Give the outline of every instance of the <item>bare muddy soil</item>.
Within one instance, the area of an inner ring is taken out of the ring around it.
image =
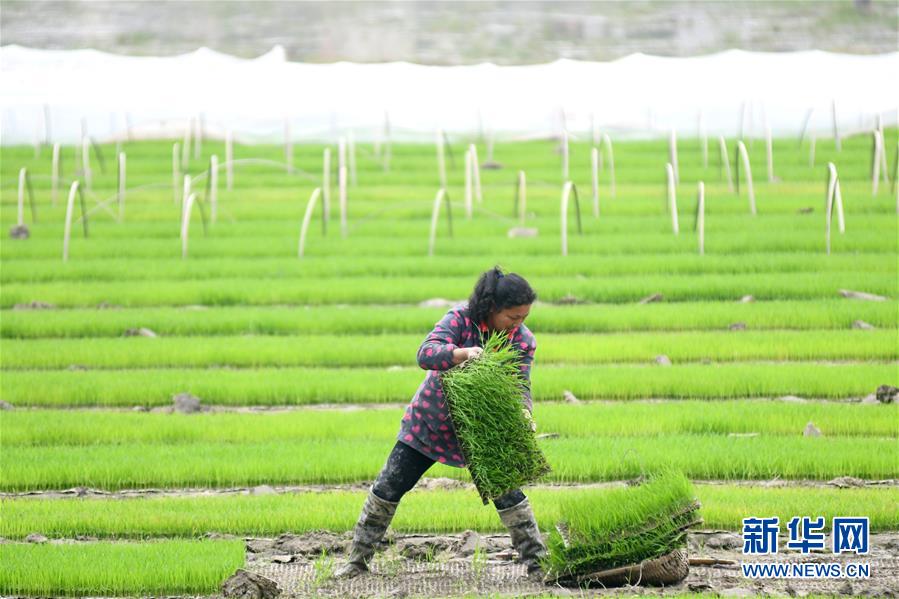
[[[785,543],[781,542],[781,554],[771,559],[755,559],[751,561],[869,563],[872,576],[866,580],[800,580],[772,579],[756,581],[743,577],[739,563],[744,560],[741,534],[725,531],[701,530],[690,533],[688,544],[691,574],[680,584],[664,588],[630,586],[617,589],[572,589],[529,582],[525,576],[525,567],[517,562],[507,535],[481,535],[472,531],[453,535],[387,535],[371,565],[370,572],[348,580],[334,580],[329,575],[343,558],[342,550],[349,547],[351,533],[314,532],[304,535],[283,535],[275,539],[248,539],[247,569],[277,581],[284,597],[348,597],[354,599],[370,597],[446,597],[493,594],[516,596],[550,595],[563,596],[710,593],[732,596],[772,595],[777,596],[838,595],[872,597],[899,597],[899,533],[871,534],[871,553],[867,556],[837,556],[824,552],[813,552],[807,555],[785,549]]]
[[[262,495],[309,492],[346,491],[368,491],[372,485],[371,480],[356,483],[336,484],[275,485],[262,485],[247,487],[160,489],[151,488],[110,491],[86,487],[77,487],[60,490],[42,490],[18,492],[1,492],[0,498],[28,497],[50,499],[76,498],[117,499],[145,497],[190,497],[240,494],[245,495]],[[899,486],[899,479],[866,480],[853,477],[844,476],[828,480],[792,480],[779,478],[764,480],[693,480],[693,484],[739,486],[772,488],[783,487],[830,488],[892,487]],[[415,491],[424,490],[468,489],[477,492],[472,482],[450,478],[424,476],[415,487]],[[623,487],[635,482],[630,480],[588,483],[554,484],[531,485],[528,489],[581,488],[608,488]]]
[[[300,535],[286,533],[274,538],[246,538],[246,569],[276,582],[281,591],[280,597],[302,599],[316,597],[361,599],[374,598],[493,596],[621,596],[644,595],[665,596],[698,593],[737,597],[752,596],[810,596],[899,597],[899,533],[878,533],[870,535],[870,554],[866,556],[834,556],[824,551],[806,555],[787,549],[782,538],[779,556],[747,559],[742,553],[742,537],[737,532],[716,530],[694,530],[688,535],[689,576],[679,584],[662,588],[631,586],[612,589],[595,588],[581,589],[529,582],[506,534],[480,534],[474,531],[439,535],[417,534],[399,535],[390,530],[381,543],[367,573],[348,580],[335,580],[330,576],[351,544],[352,532],[315,531]],[[794,580],[782,579],[752,580],[742,576],[740,561],[776,562],[869,563],[871,570],[868,580]],[[32,540],[60,544],[92,542],[97,539],[84,537],[75,539]],[[209,533],[204,538],[216,539],[237,538],[232,535]]]

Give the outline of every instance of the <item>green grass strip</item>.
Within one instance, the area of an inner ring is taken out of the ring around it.
[[[34,532],[54,538],[88,535],[100,538],[197,537],[207,532],[273,537],[285,532],[302,533],[322,529],[338,532],[352,530],[365,498],[365,491],[332,490],[255,496],[239,494],[136,498],[125,500],[73,498],[51,499],[30,497],[1,499],[0,505],[5,518],[0,519],[0,536],[19,540]],[[755,487],[720,484],[695,484],[694,489],[702,504],[703,528],[740,531],[742,518],[750,516],[777,516],[785,523],[793,516],[813,514],[825,516],[825,526],[829,529],[832,516],[868,515],[872,532],[899,531],[899,488]],[[460,489],[428,491],[414,489],[402,499],[391,527],[399,533],[451,533],[471,529],[483,532],[506,532],[494,508],[483,505],[475,489]],[[603,495],[614,489],[539,486],[525,488],[541,529],[549,530],[559,518],[562,499]]]
[[[340,278],[356,276],[427,276],[437,270],[448,276],[466,276],[489,268],[490,262],[482,257],[464,257],[436,256],[426,262],[417,257],[395,257],[387,259],[367,256],[325,258],[314,262],[299,261],[294,258],[208,258],[175,262],[171,260],[109,258],[63,263],[56,258],[14,260],[4,265],[0,283],[33,283],[58,281],[177,280],[253,276],[263,278],[311,276],[318,278]],[[853,270],[896,274],[896,266],[892,253],[861,255],[828,255],[785,253],[759,253],[739,256],[729,255],[706,256],[682,254],[609,255],[598,261],[592,256],[571,256],[563,260],[548,256],[508,256],[502,265],[511,271],[525,273],[529,276],[602,276],[657,272],[662,263],[667,273],[678,274],[802,272],[836,270]]]
[[[1,490],[14,491],[69,488],[80,485],[105,489],[164,487],[226,487],[238,485],[360,482],[373,480],[383,466],[393,442],[366,440],[284,440],[241,443],[138,444],[32,447],[3,447]],[[543,480],[559,482],[590,482],[631,478],[668,464],[681,470],[692,479],[828,479],[846,474],[866,479],[899,478],[895,438],[799,437],[738,437],[672,434],[655,437],[610,437],[542,439],[538,442],[553,469]],[[435,463],[427,475],[470,480],[469,471]]]
[[[0,385],[3,399],[17,406],[61,407],[66,406],[170,406],[172,395],[189,391],[208,404],[240,406],[409,402],[425,373],[418,367],[392,368],[335,368],[192,369],[84,371],[80,370],[4,371]],[[721,364],[689,364],[664,367],[652,365],[536,366],[532,375],[532,390],[535,401],[560,400],[567,389],[581,399],[612,399],[675,398],[680,399],[776,397],[792,394],[812,398],[862,397],[874,392],[878,385],[896,383],[896,364],[725,363]]]
[[[380,277],[361,276],[348,279],[303,278],[266,280],[263,285],[257,278],[230,278],[194,281],[160,281],[82,282],[76,285],[66,282],[28,284],[6,283],[0,305],[4,308],[37,300],[63,307],[83,307],[96,306],[104,302],[130,307],[148,306],[225,305],[322,304],[404,304],[421,302],[433,297],[436,289],[445,297],[466,298],[472,287],[472,277],[434,277],[398,278],[388,281]],[[618,303],[635,302],[651,294],[660,293],[670,301],[722,300],[735,302],[748,293],[761,300],[812,299],[837,298],[839,289],[852,289],[893,298],[897,295],[896,281],[881,274],[850,271],[831,271],[823,273],[784,273],[720,275],[630,275],[592,279],[583,278],[537,277],[528,279],[544,300],[552,303],[572,295],[580,301]]]
[[[0,335],[4,338],[41,338],[119,337],[129,328],[147,327],[161,336],[335,334],[425,334],[444,313],[445,309],[359,305],[349,309],[341,306],[293,307],[215,307],[193,308],[155,307],[105,310],[100,313],[95,309],[39,310],[3,310],[0,314]],[[856,302],[839,298],[827,300],[804,300],[744,303],[730,302],[705,302],[653,303],[645,305],[603,304],[560,306],[536,304],[531,311],[526,324],[542,338],[547,333],[593,333],[623,331],[674,331],[727,329],[733,323],[744,322],[749,330],[771,330],[849,329],[855,320],[862,320],[880,328],[899,328],[899,313],[894,302]]]
[[[692,485],[682,474],[672,471],[652,475],[643,483],[633,487],[562,497],[559,508],[560,516],[559,525],[564,527],[565,537],[557,528],[551,529],[547,542],[548,553],[544,561],[544,570],[554,576],[570,576],[614,568],[662,556],[686,545],[685,531],[699,520]]]
[[[44,596],[104,596],[167,595],[185,593],[213,594],[219,592],[221,583],[245,562],[244,541],[201,541],[170,540],[157,542],[125,543],[97,542],[59,545],[55,544],[0,544],[0,594]]]
[[[0,412],[2,447],[142,443],[186,444],[200,442],[243,443],[261,440],[391,440],[396,436],[403,408],[381,407],[356,410],[303,409],[284,412],[241,413],[215,412],[188,415],[94,410],[17,410]],[[552,433],[567,437],[622,437],[670,434],[726,434],[758,433],[768,435],[800,436],[808,421],[813,422],[825,436],[848,436],[899,437],[899,410],[896,405],[823,402],[795,403],[760,400],[709,401],[677,400],[656,402],[597,402],[578,404],[544,403],[534,408],[539,433]]]
[[[422,340],[420,335],[387,335],[223,336],[205,341],[192,337],[146,338],[142,337],[79,339],[7,340],[2,341],[4,369],[61,369],[74,364],[99,369],[232,366],[238,367],[297,366],[314,367],[415,365],[415,354]],[[769,360],[788,361],[813,360],[899,360],[898,329],[887,330],[672,332],[597,334],[540,335],[539,364],[579,364],[635,362],[650,363],[657,355],[664,354],[676,362]]]

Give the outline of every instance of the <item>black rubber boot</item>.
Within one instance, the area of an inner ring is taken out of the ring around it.
[[[345,563],[338,567],[333,576],[335,578],[351,578],[368,570],[368,564],[373,556],[377,544],[382,538],[394,516],[398,503],[384,500],[376,495],[371,489],[365,502],[361,513],[355,527],[352,547]]]
[[[527,579],[537,582],[543,582],[544,574],[539,560],[546,556],[547,551],[528,500],[526,497],[519,503],[509,508],[497,510],[501,520],[510,533],[512,544],[518,553],[520,562],[527,566]]]

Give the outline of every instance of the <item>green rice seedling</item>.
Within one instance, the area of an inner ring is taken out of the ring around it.
[[[486,569],[487,563],[487,552],[478,544],[473,552],[471,560],[472,569],[476,581],[479,581]]]
[[[444,310],[403,306],[356,306],[350,311],[341,306],[295,307],[276,306],[262,307],[236,306],[202,308],[156,307],[107,310],[99,320],[95,308],[62,310],[5,311],[0,319],[0,337],[7,339],[118,337],[128,328],[139,326],[150,328],[162,337],[191,336],[323,334],[419,334],[442,316]],[[850,302],[839,298],[830,300],[776,301],[747,303],[705,302],[654,303],[645,305],[627,304],[588,304],[564,306],[542,305],[529,316],[529,327],[541,333],[593,333],[623,331],[677,331],[722,330],[736,322],[744,322],[749,331],[777,329],[802,331],[813,329],[850,329],[855,320],[861,319],[878,328],[897,328],[899,322],[895,302]]]
[[[201,442],[244,443],[260,440],[281,441],[322,439],[335,441],[372,440],[387,442],[395,437],[402,408],[389,406],[350,411],[338,409],[300,409],[282,412],[262,413],[211,412],[200,414],[171,414],[94,410],[14,410],[0,412],[0,447],[114,445],[125,443],[159,443],[179,445]],[[564,437],[615,437],[652,436],[676,433],[709,434],[753,433],[774,436],[799,436],[808,421],[813,421],[826,437],[882,437],[899,438],[899,409],[893,404],[856,404],[837,402],[817,402],[797,403],[760,400],[707,401],[695,400],[668,400],[664,401],[586,402],[576,405],[558,402],[544,402],[535,409],[540,431],[554,433]]]
[[[334,557],[328,553],[327,549],[322,548],[320,553],[313,562],[313,570],[314,574],[313,581],[313,588],[317,589],[327,580],[332,576],[334,568]]]
[[[543,568],[550,577],[567,578],[640,562],[662,556],[686,545],[686,529],[702,521],[697,512],[699,506],[690,483],[682,474],[672,470],[651,475],[646,482],[636,487],[563,499],[560,503],[561,518],[555,530],[551,531],[547,544],[548,551]]]
[[[301,276],[336,279],[356,276],[407,277],[426,276],[436,269],[448,276],[457,277],[484,270],[491,262],[483,256],[435,256],[426,262],[415,256],[398,256],[386,258],[362,255],[352,256],[323,257],[309,264],[292,258],[266,257],[250,259],[237,256],[223,258],[211,256],[201,260],[184,263],[144,257],[86,259],[64,265],[56,258],[33,258],[9,261],[0,274],[1,284],[69,281],[210,280],[229,277],[250,277],[267,278]],[[850,270],[896,274],[896,265],[890,252],[831,256],[785,252],[767,252],[738,255],[722,254],[702,257],[686,254],[611,254],[598,261],[595,255],[569,256],[564,262],[549,256],[506,255],[503,263],[511,270],[526,272],[531,276],[612,276],[630,274],[653,274],[663,262],[666,272],[679,274],[804,272],[841,271]],[[792,224],[785,218],[782,227],[787,228]],[[118,229],[110,229],[111,236],[119,234]]]
[[[421,340],[418,335],[384,335],[224,336],[201,341],[193,337],[172,337],[148,339],[141,337],[86,339],[36,339],[4,341],[3,369],[66,369],[77,355],[78,364],[90,368],[159,368],[229,366],[236,367],[295,366],[315,367],[384,366],[410,363]],[[660,352],[679,363],[699,361],[705,359],[726,362],[741,360],[899,360],[899,347],[895,343],[899,329],[867,331],[742,331],[738,334],[728,331],[587,334],[541,335],[541,360],[543,364],[650,363]]]
[[[400,304],[418,303],[433,297],[435,288],[452,297],[464,297],[471,289],[471,276],[439,277],[433,276],[395,277],[385,286],[383,277],[364,276],[342,279],[303,277],[292,279],[272,279],[261,286],[260,279],[249,277],[230,277],[211,280],[81,282],[76,287],[66,282],[5,284],[0,306],[5,309],[40,298],[61,308],[88,307],[107,302],[128,307],[207,305],[215,306],[252,305]],[[637,301],[653,293],[662,293],[666,299],[674,301],[718,300],[734,301],[748,293],[760,300],[812,299],[834,298],[840,288],[861,290],[894,299],[897,293],[896,282],[880,273],[832,270],[824,272],[673,275],[669,274],[608,276],[602,278],[602,285],[587,277],[530,277],[531,284],[540,289],[546,301],[557,302],[570,295],[587,302],[625,303]],[[485,246],[481,253],[492,254],[492,250]],[[370,245],[378,245],[374,238]]]
[[[201,494],[186,496],[149,496],[121,501],[87,497],[54,499],[28,496],[0,499],[0,536],[19,541],[35,531],[52,538],[73,538],[80,534],[105,539],[138,539],[152,537],[197,537],[211,531],[246,536],[276,536],[285,531],[303,533],[317,530],[352,531],[367,491],[333,489],[269,495]],[[741,520],[749,514],[777,515],[783,523],[793,516],[811,513],[825,517],[827,530],[833,517],[860,513],[869,517],[872,532],[899,531],[899,488],[880,485],[844,489],[828,486],[754,486],[746,484],[693,484],[702,505],[700,512],[707,527],[736,531],[741,530]],[[479,497],[469,489],[413,490],[402,499],[406,507],[398,512],[391,525],[397,533],[459,533],[471,529],[485,534],[506,531],[494,512],[484,509]],[[538,523],[557,522],[561,516],[560,507],[563,499],[589,497],[614,491],[616,487],[600,488],[565,485],[536,485],[527,489]]]
[[[441,379],[449,410],[468,469],[485,505],[489,500],[536,480],[550,469],[524,414],[521,399],[523,382],[518,365],[518,353],[510,344],[507,333],[498,332],[488,336],[484,342],[484,350],[481,355],[443,373]]]
[[[379,574],[392,578],[397,577],[403,565],[405,560],[396,550],[395,546],[391,546],[383,551],[376,551],[374,558],[375,565]]]
[[[206,595],[218,592],[223,581],[245,562],[245,553],[243,541],[205,541],[168,540],[155,542],[99,542],[68,544],[0,544],[0,593],[7,595],[52,596],[132,596],[198,594]]]
[[[147,443],[126,443],[115,445],[29,447],[25,446],[3,448],[3,474],[0,489],[10,491],[69,488],[82,485],[110,490],[153,487],[225,487],[238,485],[351,483],[374,479],[383,464],[384,440],[352,439],[342,441],[315,439],[231,443],[207,442],[185,444]],[[640,475],[643,462],[675,467],[695,479],[754,480],[774,478],[827,480],[844,474],[870,480],[899,477],[899,465],[895,458],[896,438],[775,436],[735,437],[720,435],[667,434],[656,436],[626,437],[591,437],[540,439],[539,444],[552,468],[546,480],[564,483],[620,480]],[[470,475],[463,470],[436,463],[426,476],[465,479]]]
[[[420,367],[404,368],[251,368],[76,370],[4,370],[0,381],[2,398],[16,406],[65,407],[138,406],[170,406],[173,394],[189,391],[210,405],[250,406],[407,402],[422,379]],[[666,398],[676,399],[777,397],[790,394],[810,398],[835,398],[862,397],[872,392],[876,385],[895,381],[897,367],[892,363],[737,362],[714,364],[689,363],[666,368],[636,364],[604,364],[588,366],[546,366],[536,369],[532,377],[532,393],[535,401],[560,401],[566,389],[582,400]]]

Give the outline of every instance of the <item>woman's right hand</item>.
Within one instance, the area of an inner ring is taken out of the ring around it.
[[[454,364],[459,364],[469,359],[477,358],[483,352],[483,348],[475,346],[476,347],[458,348],[453,349],[453,360]]]

